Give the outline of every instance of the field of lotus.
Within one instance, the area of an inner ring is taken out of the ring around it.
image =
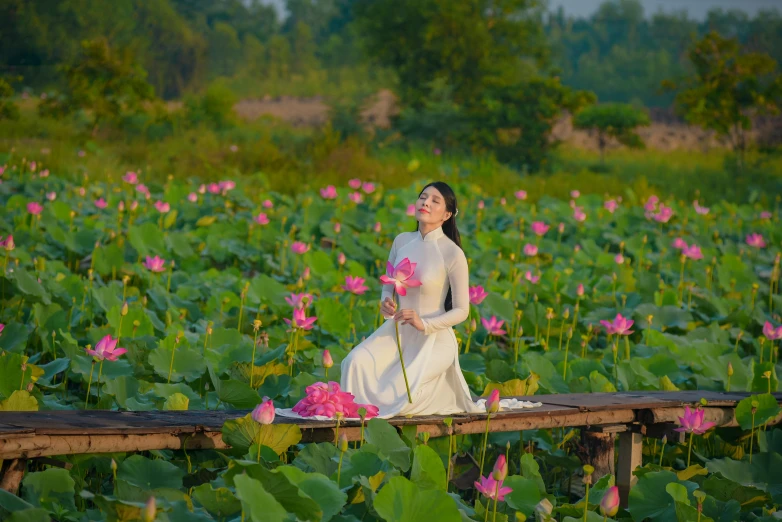
[[[401,435],[369,408],[357,408],[338,388],[341,360],[380,324],[379,296],[390,245],[397,233],[416,229],[411,207],[422,185],[392,191],[359,179],[290,196],[246,189],[241,180],[186,181],[128,171],[109,183],[58,176],[36,162],[8,157],[0,170],[0,410],[116,409],[137,410],[253,409],[252,413],[225,423],[222,434],[232,450],[173,451],[64,457],[71,469],[37,464],[27,472],[17,497],[0,490],[0,516],[3,520],[288,521],[498,521],[529,520],[774,521],[782,501],[782,429],[765,425],[778,414],[778,353],[782,336],[780,279],[781,209],[716,201],[676,202],[660,194],[590,194],[587,187],[573,187],[569,201],[544,197],[534,202],[511,187],[505,196],[483,194],[479,184],[448,178],[459,199],[459,225],[470,268],[471,318],[456,328],[462,369],[474,396],[638,390],[752,391],[735,411],[740,427],[713,429],[695,409],[680,420],[687,444],[645,442],[641,471],[626,508],[620,508],[612,475],[594,480],[579,456],[578,429],[560,429],[437,438]],[[301,411],[366,419],[364,441],[302,444],[298,427],[272,423],[275,408],[297,406]],[[475,483],[455,480],[484,459],[483,473]]]

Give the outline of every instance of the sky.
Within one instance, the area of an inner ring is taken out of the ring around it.
[[[750,16],[754,16],[759,10],[777,7],[778,11],[782,11],[782,0],[640,0],[644,7],[644,12],[647,17],[660,10],[668,12],[686,10],[691,18],[704,19],[709,9],[720,8],[727,10],[738,9],[746,11]],[[598,7],[605,0],[548,0],[552,10],[562,6],[567,14],[575,16],[588,16],[595,12]]]

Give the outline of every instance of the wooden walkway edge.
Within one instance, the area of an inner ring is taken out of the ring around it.
[[[250,410],[206,411],[165,411],[57,410],[33,412],[0,412],[0,460],[11,460],[7,467],[18,466],[18,460],[73,454],[143,451],[157,449],[224,449],[229,447],[222,441],[221,431],[224,421],[245,416]],[[684,405],[695,406],[706,398],[705,419],[723,427],[737,426],[734,414],[735,403],[751,394],[702,391],[686,391],[668,392],[641,391],[635,392],[542,395],[518,398],[542,402],[539,408],[502,411],[492,416],[489,428],[492,433],[563,427],[582,427],[589,442],[590,436],[611,455],[594,455],[613,468],[614,437],[619,435],[619,458],[615,470],[609,468],[603,472],[615,472],[623,500],[636,479],[631,473],[641,462],[642,436],[674,438],[673,424],[684,412]],[[486,423],[486,414],[460,414],[448,416],[421,416],[392,418],[388,422],[397,427],[415,424],[418,433],[428,432],[431,437],[446,436],[449,430],[442,420],[451,416],[455,435],[483,433]],[[297,424],[302,432],[302,442],[333,441],[335,434],[335,421],[301,421],[277,416],[275,424]],[[339,429],[352,441],[360,438],[360,423],[346,420]],[[768,424],[782,423],[781,415]],[[775,393],[776,400],[782,403],[782,393]]]

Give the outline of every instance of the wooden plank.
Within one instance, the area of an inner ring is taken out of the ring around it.
[[[655,397],[647,395],[646,392],[625,392],[621,393],[600,393],[578,394],[560,394],[534,397],[545,405],[557,405],[577,408],[583,411],[600,411],[616,409],[644,409],[682,404],[680,399],[673,397]]]
[[[633,471],[642,465],[642,458],[643,436],[639,433],[628,431],[619,434],[619,454],[617,466],[616,481],[619,490],[620,502],[623,507],[627,507],[628,503],[630,489],[634,486],[637,481],[637,477],[633,475]]]

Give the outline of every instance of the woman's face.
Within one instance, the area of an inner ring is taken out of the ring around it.
[[[450,218],[452,213],[447,210],[445,199],[438,189],[432,186],[428,186],[420,195],[415,204],[416,214],[416,218],[419,223],[441,226],[446,220]]]

